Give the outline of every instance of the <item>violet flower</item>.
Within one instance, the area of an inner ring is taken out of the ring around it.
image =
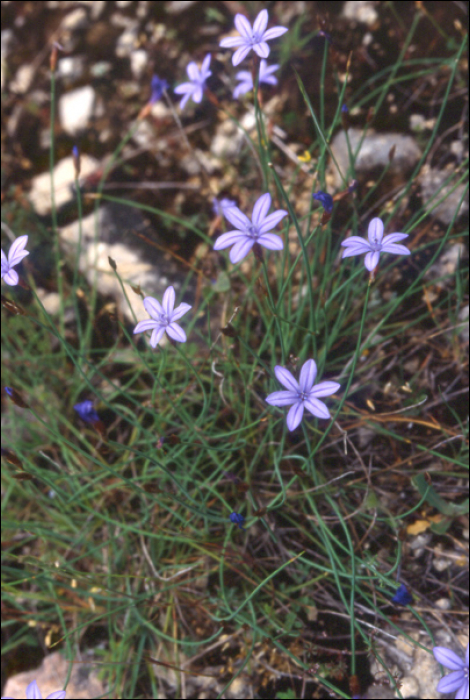
[[[465,660],[459,657],[453,650],[439,646],[433,648],[433,653],[436,660],[445,667],[452,670],[453,672],[441,678],[437,686],[437,691],[443,693],[449,693],[456,692],[455,699],[469,699],[469,645],[467,645]]]
[[[367,269],[371,272],[377,267],[379,261],[380,253],[386,252],[394,254],[409,255],[410,251],[403,245],[396,243],[408,237],[408,234],[402,233],[395,233],[389,234],[383,237],[384,227],[382,220],[379,218],[373,218],[369,224],[368,231],[368,241],[358,236],[351,236],[340,244],[346,248],[342,254],[342,258],[358,255],[366,253],[364,262]]]
[[[252,27],[244,15],[240,14],[236,14],[234,22],[237,29],[240,35],[239,37],[228,37],[222,40],[219,45],[224,48],[228,48],[239,47],[233,55],[232,60],[233,65],[235,66],[242,62],[252,48],[260,58],[267,58],[271,50],[266,41],[279,37],[287,31],[287,27],[277,26],[266,31],[268,20],[268,12],[264,8],[258,15]]]
[[[333,197],[327,193],[322,191],[318,191],[312,195],[312,199],[319,201],[322,206],[327,213],[331,213],[333,209]]]
[[[245,519],[243,515],[235,512],[232,512],[229,517],[230,521],[235,524],[239,527],[239,529],[245,530],[246,528],[243,527],[243,523],[245,522]]]
[[[275,366],[274,371],[277,379],[288,391],[277,391],[270,394],[265,399],[268,404],[275,406],[287,406],[293,404],[287,415],[286,423],[289,431],[295,430],[303,418],[304,408],[318,418],[327,419],[331,417],[328,408],[319,398],[333,394],[341,388],[337,382],[329,381],[322,382],[314,386],[315,379],[317,374],[316,362],[312,359],[306,361],[302,367],[298,383],[289,370],[281,366]]]
[[[37,684],[36,679],[27,686],[26,691],[26,699],[42,699],[42,695]],[[62,699],[66,697],[66,690],[56,691],[50,694],[46,698],[46,700],[51,699]],[[10,696],[2,696],[2,700],[16,700]]]
[[[241,95],[245,94],[253,89],[253,79],[251,71],[239,71],[235,77],[240,83],[233,92],[233,98],[238,99]],[[268,65],[265,59],[261,59],[259,73],[259,84],[263,83],[273,85],[277,85],[278,81],[276,77],[272,74],[279,68],[279,64]]]
[[[74,405],[73,407],[83,421],[91,424],[101,421],[97,413],[91,400],[85,400]]]
[[[205,86],[205,82],[212,73],[209,69],[211,58],[211,54],[207,54],[202,63],[200,70],[195,62],[190,62],[187,67],[187,72],[190,82],[183,83],[175,88],[174,91],[177,94],[183,94],[184,96],[181,101],[180,108],[183,109],[190,98],[196,103],[200,103],[202,99]]]
[[[183,329],[175,322],[179,319],[188,311],[192,308],[189,304],[183,303],[174,309],[175,299],[175,292],[173,286],[169,286],[166,290],[163,296],[162,303],[151,297],[146,297],[143,301],[145,308],[152,319],[142,321],[138,323],[133,332],[134,334],[143,332],[148,330],[152,330],[152,334],[150,340],[151,347],[155,348],[162,338],[165,332],[174,340],[181,343],[186,342],[187,338]]]
[[[240,262],[250,251],[255,243],[271,250],[282,250],[284,244],[279,235],[268,233],[289,213],[284,210],[279,210],[268,215],[267,214],[271,204],[271,197],[269,193],[265,193],[258,199],[253,208],[252,221],[237,207],[226,207],[223,212],[225,217],[236,229],[223,234],[217,239],[214,245],[214,250],[221,250],[233,245],[229,258],[233,264]]]
[[[159,78],[159,76],[155,74],[151,80],[151,94],[149,102],[152,104],[160,100],[165,90],[167,90],[169,86],[167,80]]]
[[[24,250],[29,238],[26,234],[16,239],[11,246],[7,257],[2,248],[1,253],[1,277],[9,286],[16,286],[19,281],[19,277],[17,273],[13,268],[25,257],[30,254],[28,251]]]

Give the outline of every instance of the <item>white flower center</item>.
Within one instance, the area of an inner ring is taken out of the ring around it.
[[[169,319],[167,314],[165,313],[161,313],[159,316],[159,321],[160,325],[167,326],[169,325]]]
[[[256,239],[259,237],[259,233],[258,228],[254,225],[253,224],[248,227],[248,232],[251,237],[255,239]]]

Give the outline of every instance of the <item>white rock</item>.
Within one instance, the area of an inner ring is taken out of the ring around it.
[[[59,161],[53,170],[53,174],[55,189],[55,199],[56,207],[59,208],[73,199],[74,195],[72,186],[74,182],[75,174],[72,155]],[[32,188],[29,194],[29,198],[37,214],[41,216],[48,214],[51,210],[51,181],[49,172],[45,172],[33,178],[32,184]],[[81,159],[81,171],[80,180],[87,177],[98,167],[99,161],[83,153]]]
[[[3,90],[4,86],[7,76],[8,72],[7,63],[7,58],[15,42],[15,38],[12,29],[6,29],[1,32],[0,36],[1,42],[0,56],[1,58],[1,89]]]
[[[61,32],[73,33],[78,29],[86,26],[88,22],[86,10],[83,8],[77,8],[68,13],[66,13],[61,22]]]
[[[228,159],[235,158],[238,154],[243,144],[246,143],[246,136],[243,130],[231,121],[225,120],[217,127],[215,136],[211,143],[211,154],[217,158],[224,159]],[[255,116],[248,113],[241,118],[240,122],[244,129],[249,132],[255,125]]]
[[[357,0],[355,1],[349,0],[344,4],[343,11],[343,15],[350,20],[355,20],[371,26],[377,22],[378,18],[378,14],[375,8],[376,3],[370,0]]]
[[[68,134],[74,136],[87,128],[94,111],[96,96],[94,89],[90,86],[84,86],[63,95],[60,99],[58,105],[59,116],[62,127]]]
[[[13,93],[20,94],[25,94],[30,88],[34,79],[35,71],[34,67],[28,64],[25,64],[18,69],[14,78],[10,84],[10,89]]]
[[[464,197],[466,185],[464,182],[460,184],[452,191],[455,186],[455,172],[456,166],[450,163],[444,170],[431,169],[427,165],[422,168],[419,177],[423,202],[430,211],[430,215],[437,217],[444,225],[449,225],[453,219],[456,211],[458,210],[456,220],[463,216],[468,214],[469,207],[468,196]],[[446,198],[436,206],[435,205],[442,197]],[[448,180],[447,184],[443,184]]]
[[[60,245],[71,264],[75,265],[78,256],[79,269],[87,279],[90,286],[96,284],[99,293],[111,297],[128,322],[134,322],[133,315],[119,281],[109,263],[109,256],[114,260],[128,298],[138,321],[148,318],[140,296],[134,292],[130,285],[140,286],[145,295],[153,296],[161,300],[164,291],[170,284],[174,286],[179,301],[178,291],[186,275],[169,256],[157,249],[149,246],[139,247],[139,239],[132,234],[139,230],[145,230],[146,223],[144,218],[138,210],[120,205],[103,205],[99,210],[96,218],[94,212],[81,221],[81,249],[79,255],[77,250],[80,232],[79,222],[75,221],[59,230]]]
[[[463,324],[458,331],[460,337],[463,342],[468,343],[469,341],[469,304],[461,308],[458,315],[459,323],[463,323]]]
[[[121,58],[124,57],[129,56],[131,52],[136,46],[137,34],[137,28],[130,30],[125,30],[119,37],[117,42],[116,51],[116,55]]]
[[[83,76],[85,68],[85,56],[68,56],[59,59],[57,66],[57,76],[67,82],[71,82],[79,80]]]
[[[130,52],[130,65],[132,73],[135,79],[140,80],[142,77],[148,64],[148,56],[147,52],[143,49],[139,49]]]
[[[380,175],[383,170],[387,167],[387,177],[391,176],[405,182],[408,175],[421,157],[421,151],[413,137],[397,133],[389,132],[379,133],[369,130],[364,138],[362,129],[349,128],[348,133],[348,138],[353,155],[361,142],[359,151],[355,159],[355,169],[356,177],[363,178],[368,177],[372,174]],[[345,131],[340,131],[334,138],[330,146],[343,176],[347,178],[347,172],[350,165],[349,151]],[[330,166],[335,183],[335,187],[340,188],[344,186],[343,180],[335,164],[331,161]],[[391,163],[389,163],[389,154],[394,146],[394,154]]]

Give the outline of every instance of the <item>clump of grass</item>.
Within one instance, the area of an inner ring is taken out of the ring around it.
[[[422,233],[440,201],[440,191],[429,208],[408,206],[411,184],[440,133],[441,122],[459,71],[465,41],[446,62],[448,81],[431,137],[408,184],[383,201],[375,201],[376,185],[361,197],[349,184],[357,154],[351,153],[350,173],[343,173],[345,189],[332,213],[319,215],[314,203],[300,214],[295,195],[306,176],[299,168],[280,168],[257,90],[254,94],[257,135],[248,156],[261,171],[257,197],[243,191],[243,200],[252,205],[260,193],[270,192],[276,207],[289,212],[282,225],[283,251],[247,256],[247,264],[217,268],[215,281],[205,280],[197,266],[188,272],[187,285],[196,277],[202,292],[183,322],[188,342],[152,348],[121,322],[118,333],[104,347],[93,342],[102,320],[96,286],[89,288],[77,265],[64,280],[60,247],[54,248],[61,305],[57,320],[47,315],[31,275],[27,279],[32,295],[21,303],[10,293],[2,329],[5,385],[12,388],[4,417],[3,544],[4,626],[12,631],[3,653],[37,643],[37,629],[50,648],[60,646],[71,663],[82,648],[104,642],[97,664],[112,697],[156,697],[169,690],[157,667],[172,669],[172,692],[179,698],[188,678],[218,664],[219,698],[237,678],[256,678],[260,685],[277,680],[273,691],[283,698],[283,680],[345,697],[369,680],[365,660],[371,653],[382,665],[391,685],[400,691],[379,646],[382,635],[402,635],[415,645],[413,630],[423,631],[423,645],[431,654],[436,626],[427,604],[442,594],[443,583],[403,556],[407,527],[419,516],[432,513],[436,536],[445,534],[469,509],[458,497],[466,475],[467,423],[457,400],[465,387],[457,319],[465,297],[466,274],[460,269],[451,284],[444,277],[436,299],[436,281],[426,275],[449,241],[463,237],[454,220],[435,238]],[[265,396],[279,388],[273,370],[279,364],[296,374],[307,359],[316,359],[319,379],[339,382],[341,389],[328,403],[331,421],[305,416],[296,431],[287,431],[284,410],[267,405]],[[361,236],[373,215],[383,217],[387,229],[408,232],[411,258],[382,257],[374,280],[358,259],[339,259],[346,230]],[[329,141],[341,121],[346,85],[330,62],[326,47],[321,75],[331,71],[337,84],[338,104],[332,122],[326,123],[323,79],[317,108],[297,75],[297,83],[313,123],[311,190],[326,189]],[[348,100],[349,104],[379,110],[391,86],[422,78],[436,70],[434,61],[412,61],[405,56],[418,25],[411,26],[397,63],[376,76]],[[398,615],[390,600],[403,581],[413,597],[407,622]],[[72,407],[90,399],[98,415],[82,421]],[[95,203],[109,200],[137,207],[137,203],[104,194],[108,164]],[[65,306],[74,305],[76,323],[72,332],[66,330]],[[214,244],[204,228],[182,221],[207,244]],[[121,280],[131,310],[142,302]],[[116,162],[132,133],[130,129],[112,157]],[[462,623],[449,612],[445,624],[456,630]],[[456,186],[466,174],[467,161],[450,183]],[[153,215],[170,222],[169,212],[150,207]],[[88,314],[80,314],[79,299],[86,294]],[[119,280],[119,262],[109,261]],[[340,206],[341,230],[336,227]]]

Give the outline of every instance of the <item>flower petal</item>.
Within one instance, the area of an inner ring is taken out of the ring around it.
[[[221,250],[234,245],[239,242],[241,238],[247,238],[247,235],[243,232],[234,230],[221,235],[217,239],[214,244],[214,250]]]
[[[270,250],[281,250],[284,248],[284,244],[282,238],[275,234],[265,234],[258,237],[256,241],[258,244]]]
[[[200,77],[200,72],[197,64],[193,61],[188,64],[188,65],[186,69],[188,76],[189,77],[191,81],[199,81]]]
[[[245,46],[246,42],[244,38],[239,36],[240,37],[229,37],[225,38],[220,41],[219,46],[223,48],[232,48],[238,46]]]
[[[253,89],[253,86],[251,78],[250,81],[241,82],[234,90],[233,93],[233,98],[236,99]]]
[[[251,238],[245,236],[235,244],[230,252],[229,256],[232,263],[235,264],[241,261],[250,251],[255,241]]]
[[[289,390],[299,393],[300,389],[299,385],[297,381],[293,376],[290,371],[285,368],[281,366],[275,366],[274,371],[276,377],[280,384],[281,384]]]
[[[235,78],[240,81],[246,81],[251,83],[252,85],[252,75],[249,71],[243,70],[236,73]]]
[[[227,209],[223,212],[226,219],[234,226],[240,231],[245,232],[249,230],[251,223],[248,217],[238,208],[238,207],[234,206]]]
[[[271,40],[278,37],[282,35],[289,30],[288,29],[287,27],[279,26],[277,26],[269,29],[264,33],[262,38],[264,42]]]
[[[168,327],[162,326],[158,327],[156,327],[153,331],[150,339],[150,343],[151,347],[155,348],[158,344],[162,338],[167,328]]]
[[[469,696],[469,679],[464,677],[462,685],[458,691],[456,692],[455,699],[458,700],[468,700]]]
[[[175,308],[171,314],[170,319],[171,323],[172,323],[177,320],[178,320],[192,308],[192,306],[186,303],[182,303],[177,307]]]
[[[358,247],[353,247],[343,250],[342,255],[342,259],[353,256],[360,255],[366,252],[366,251],[362,249]]]
[[[202,100],[203,94],[203,90],[201,86],[199,85],[195,85],[194,88],[193,92],[191,96],[192,100],[196,103],[200,103]]]
[[[311,413],[318,418],[327,419],[331,417],[328,409],[326,405],[320,400],[315,398],[310,397],[304,401],[305,407]]]
[[[251,46],[244,45],[239,48],[235,52],[232,57],[232,64],[235,66],[239,65],[245,58],[251,50]]]
[[[361,252],[367,252],[371,250],[371,246],[367,240],[358,236],[351,236],[343,241],[340,245],[346,248],[362,248]]]
[[[322,397],[331,395],[337,392],[342,387],[339,383],[332,381],[325,381],[319,383],[312,388],[310,396],[317,397]]]
[[[173,286],[169,286],[166,290],[163,296],[162,302],[162,306],[165,314],[170,318],[172,314],[174,308],[175,300],[175,291]]]
[[[17,238],[13,243],[10,248],[8,256],[8,261],[11,266],[17,265],[25,256],[29,255],[29,252],[24,250],[25,246],[27,245],[28,239],[28,235],[24,235]]]
[[[382,246],[381,252],[386,252],[399,255],[409,255],[411,254],[410,250],[403,245],[399,244],[389,243]]]
[[[177,94],[183,94],[190,93],[190,95],[193,91],[194,87],[193,83],[187,82],[179,85],[174,88],[174,93]]]
[[[437,686],[437,690],[442,693],[451,693],[456,691],[460,689],[463,684],[465,680],[463,669],[459,671],[454,671],[442,678],[440,680]],[[462,694],[458,697],[464,697]]]
[[[369,224],[368,231],[368,239],[372,246],[381,243],[383,235],[384,227],[382,220],[379,217],[373,218]]]
[[[138,323],[134,329],[133,334],[137,334],[160,327],[161,323],[160,325],[156,320],[148,319],[149,320],[144,320]]]
[[[290,405],[298,401],[299,396],[297,391],[278,391],[270,393],[266,398],[265,401],[271,405],[276,406],[283,406]]]
[[[259,233],[264,234],[268,232],[274,228],[288,213],[286,210],[277,210],[266,217],[259,227]]]
[[[27,686],[26,691],[26,696],[28,699],[32,698],[37,699],[35,698],[42,699],[42,695],[37,684],[36,680],[34,680]]]
[[[187,93],[182,99],[180,103],[180,109],[183,110],[188,102],[192,95],[192,88],[190,92],[189,90]]]
[[[386,245],[390,243],[395,243],[408,237],[408,234],[402,233],[393,233],[387,235],[383,238],[382,245],[382,250],[384,245]]]
[[[46,700],[61,700],[65,698],[66,698],[66,691],[64,690],[62,691],[56,691],[50,694],[46,697]]]
[[[174,340],[180,342],[186,342],[187,338],[185,331],[176,323],[172,323],[166,327],[166,331],[169,336]]]
[[[304,393],[310,392],[315,381],[317,373],[317,367],[315,361],[311,359],[305,362],[302,367],[299,378],[299,383],[300,391]]]
[[[268,44],[264,42],[257,42],[259,43],[253,45],[253,49],[256,53],[256,54],[262,58],[267,58],[270,52],[270,48]]]
[[[437,662],[441,664],[445,667],[452,670],[462,670],[464,666],[464,661],[452,650],[448,648],[440,646],[433,647],[433,654]]]
[[[247,19],[243,14],[237,13],[234,20],[234,23],[237,30],[243,37],[250,38],[252,37],[253,33],[252,27]]]
[[[375,252],[370,252],[366,254],[364,261],[365,267],[371,272],[376,268],[379,262],[380,254],[378,251],[373,251]]]
[[[150,297],[145,297],[143,301],[144,306],[146,310],[150,317],[157,321],[160,321],[161,315],[165,312],[162,306],[158,300],[154,298]]]
[[[207,54],[204,59],[201,65],[201,74],[203,77],[204,80],[212,74],[209,70],[208,71],[211,60],[211,54]]]
[[[287,425],[289,431],[293,431],[297,428],[301,421],[303,417],[304,409],[304,402],[299,400],[297,403],[292,406],[287,415],[286,421]]]
[[[256,18],[253,25],[253,34],[263,34],[266,29],[268,21],[268,12],[265,8],[259,12]]]
[[[3,279],[7,284],[11,286],[15,286],[17,285],[19,281],[19,277],[17,273],[14,269],[10,269],[5,275],[4,273]]]
[[[254,206],[252,216],[252,221],[254,225],[259,226],[263,221],[265,219],[271,205],[271,197],[269,193],[265,193],[258,199]]]

